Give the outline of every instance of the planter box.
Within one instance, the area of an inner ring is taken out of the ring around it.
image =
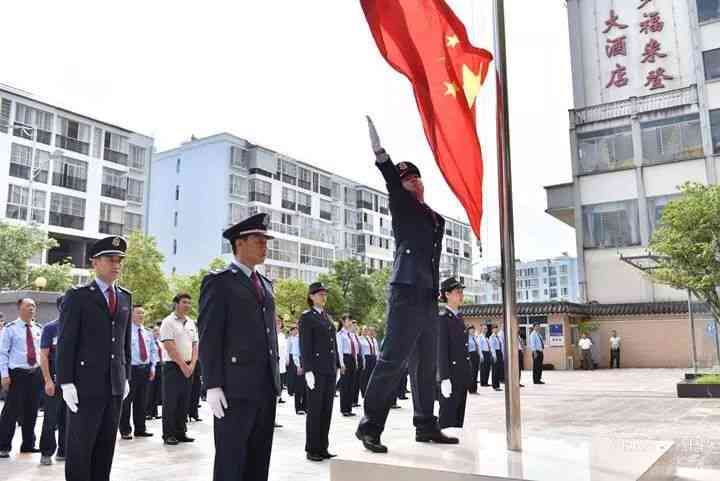
[[[720,384],[697,384],[691,381],[682,381],[677,384],[677,394],[679,398],[720,398]]]

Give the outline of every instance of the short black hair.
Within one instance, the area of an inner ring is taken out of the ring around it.
[[[237,240],[243,240],[248,238],[250,234],[245,234],[247,235],[242,235],[231,240],[230,242],[233,255],[237,254],[236,253],[237,248],[236,243]]]
[[[182,292],[184,293],[178,293],[175,297],[174,295],[173,302],[174,304],[178,304],[182,299],[185,299],[192,300],[192,296],[190,294],[186,293]]]
[[[22,305],[24,301],[29,300],[33,301],[35,304],[35,300],[31,297],[22,297],[17,300],[17,306],[18,308]]]
[[[64,299],[65,296],[64,295],[60,295],[56,300],[56,306],[59,312],[60,311],[62,310],[62,306]],[[0,318],[2,317],[0,314]]]

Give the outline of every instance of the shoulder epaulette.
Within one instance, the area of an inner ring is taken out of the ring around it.
[[[132,295],[132,292],[125,288],[121,286],[117,286],[117,289],[129,295]]]
[[[303,313],[303,315],[311,312],[311,309],[306,309],[308,310],[303,311],[302,315]]]
[[[13,321],[6,322],[4,325],[5,328],[11,327],[13,325],[17,322],[17,320],[13,320]]]
[[[268,283],[273,284],[273,281],[264,275],[263,274],[259,274],[262,278],[268,282]]]
[[[231,271],[234,273],[238,271],[236,270],[234,270],[230,267],[226,267],[222,269],[212,270],[208,273],[211,275],[218,275]]]

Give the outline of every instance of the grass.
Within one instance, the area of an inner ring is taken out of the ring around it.
[[[698,384],[720,384],[720,374],[713,374],[709,375],[702,375],[697,378],[696,377],[695,383]]]

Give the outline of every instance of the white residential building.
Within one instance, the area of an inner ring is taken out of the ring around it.
[[[0,218],[8,222],[33,224],[45,230],[60,244],[34,259],[35,263],[56,263],[68,258],[78,269],[75,275],[82,276],[88,266],[87,249],[94,241],[106,235],[125,234],[132,230],[146,231],[147,205],[153,138],[42,101],[26,92],[0,85]]]
[[[271,215],[271,229],[277,237],[269,243],[268,258],[264,267],[266,274],[273,279],[298,278],[308,283],[314,281],[320,273],[327,272],[334,261],[351,258],[360,259],[370,271],[392,266],[394,246],[387,194],[229,134],[223,133],[200,139],[196,139],[154,156],[151,185],[149,233],[154,236],[166,257],[165,271],[183,274],[196,273],[214,258],[224,256],[230,260],[230,246],[220,235],[226,227],[254,213],[265,212]],[[457,275],[470,281],[472,277],[472,237],[468,223],[448,218],[441,268],[441,276]]]

